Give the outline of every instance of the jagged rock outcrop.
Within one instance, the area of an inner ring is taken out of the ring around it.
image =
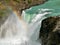
[[[41,39],[42,43],[42,45],[60,45],[60,17],[51,17],[44,19],[42,22],[42,26],[41,26],[39,38]]]

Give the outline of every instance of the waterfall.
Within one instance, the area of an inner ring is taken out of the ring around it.
[[[43,19],[47,18],[47,17],[50,17],[50,16],[57,16],[58,13],[58,16],[60,16],[59,14],[60,14],[60,7],[59,6],[58,3],[60,3],[59,0],[56,0],[56,1],[54,0],[52,1],[52,0],[49,0],[49,1],[42,5],[31,7],[30,9],[27,9],[22,11],[22,16],[21,17],[22,17],[22,19],[19,19],[19,18],[15,12],[12,12],[11,14],[10,13],[6,21],[4,23],[3,25],[1,25],[1,27],[0,27],[0,45],[41,45],[41,43],[40,40],[37,39],[39,38],[39,31],[40,31],[41,23]],[[54,3],[58,2],[57,4]],[[52,4],[54,4],[52,5]],[[46,6],[47,5],[47,6]],[[54,6],[53,6],[54,5]],[[55,6],[55,7],[54,7]]]
[[[36,15],[35,13],[33,14],[27,14],[25,9],[24,11],[23,9],[22,13],[22,17],[21,15],[22,19],[18,17],[16,13],[14,12],[13,12],[9,15],[7,19],[4,23],[5,24],[1,25],[0,30],[0,45],[41,45],[41,43],[38,39],[39,37],[39,33],[41,25],[42,20],[46,18],[48,18],[44,15],[51,14],[51,12],[45,12],[48,10],[52,10],[50,9],[39,9]],[[27,11],[31,10],[31,8],[29,9],[27,9]],[[31,15],[32,15],[32,16],[31,17]]]
[[[47,14],[50,14],[46,12],[38,14],[35,15],[36,14],[32,14],[34,15],[32,18],[32,20],[30,16],[30,20],[26,20],[29,18],[26,19],[25,15],[26,17],[26,12],[24,10],[22,13],[22,19],[19,18],[16,13],[12,12],[8,17],[6,21],[5,21],[3,25],[1,25],[0,30],[0,45],[41,45],[40,42],[37,41],[37,40],[39,36],[39,32],[41,25],[41,21],[47,17],[43,16]],[[29,16],[28,14],[27,16]],[[34,18],[33,19],[33,17],[34,17]]]

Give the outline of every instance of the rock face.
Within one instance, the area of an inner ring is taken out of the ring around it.
[[[17,11],[21,11],[25,9],[27,9],[33,6],[42,4],[46,2],[48,0],[9,0],[8,3],[8,5],[12,7],[12,9]]]
[[[42,43],[42,45],[60,45],[60,17],[51,17],[44,19],[42,22],[42,26],[41,26],[39,38],[41,39]]]

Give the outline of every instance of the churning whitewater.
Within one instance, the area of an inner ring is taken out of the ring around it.
[[[9,15],[7,20],[5,21],[3,25],[1,25],[0,30],[0,45],[41,45],[41,43],[37,41],[37,40],[39,36],[39,32],[41,25],[41,21],[47,17],[44,17],[44,15],[51,13],[49,12],[50,13],[45,12],[40,14],[35,15],[33,19],[32,19],[30,23],[25,20],[25,11],[22,12],[22,17],[23,19],[18,18],[17,14],[13,12],[13,13]],[[47,10],[46,8],[45,10]]]

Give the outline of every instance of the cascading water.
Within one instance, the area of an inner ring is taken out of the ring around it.
[[[52,0],[50,0],[44,4],[42,5],[35,6],[30,8],[30,9],[27,9],[22,12],[22,19],[19,19],[17,15],[15,12],[12,12],[10,15],[10,16],[8,16],[8,18],[3,25],[1,25],[1,27],[0,27],[0,45],[41,45],[41,42],[38,39],[39,38],[39,31],[40,31],[41,23],[43,19],[44,19],[50,16],[57,16],[58,15],[59,16],[59,14],[60,14],[59,11],[60,11],[59,5],[57,5],[58,3],[57,2],[59,2],[59,0],[54,0],[52,1]],[[57,4],[55,4],[56,2]],[[54,4],[52,5],[52,4]],[[53,6],[53,5],[55,5]],[[57,6],[56,5],[57,5]],[[55,6],[55,7],[54,7]]]
[[[32,17],[35,17],[31,19],[30,24],[28,20],[28,22],[23,18],[23,19],[19,19],[16,13],[12,12],[14,13],[11,13],[10,17],[9,15],[8,18],[2,26],[1,24],[0,31],[0,45],[41,45],[37,40],[39,35],[39,31],[41,24],[42,19],[45,19],[41,17],[44,17],[44,15],[48,14],[50,13],[46,13],[46,12],[42,14],[38,14]],[[23,10],[22,14],[22,18],[23,17],[25,16],[25,12]],[[46,18],[47,17],[45,17],[45,18]]]
[[[29,39],[27,37],[27,24],[26,23],[24,24],[23,20],[20,20],[15,13],[12,13],[8,18],[2,26],[1,24],[0,31],[0,45],[20,45],[21,42],[22,44],[25,40]]]

